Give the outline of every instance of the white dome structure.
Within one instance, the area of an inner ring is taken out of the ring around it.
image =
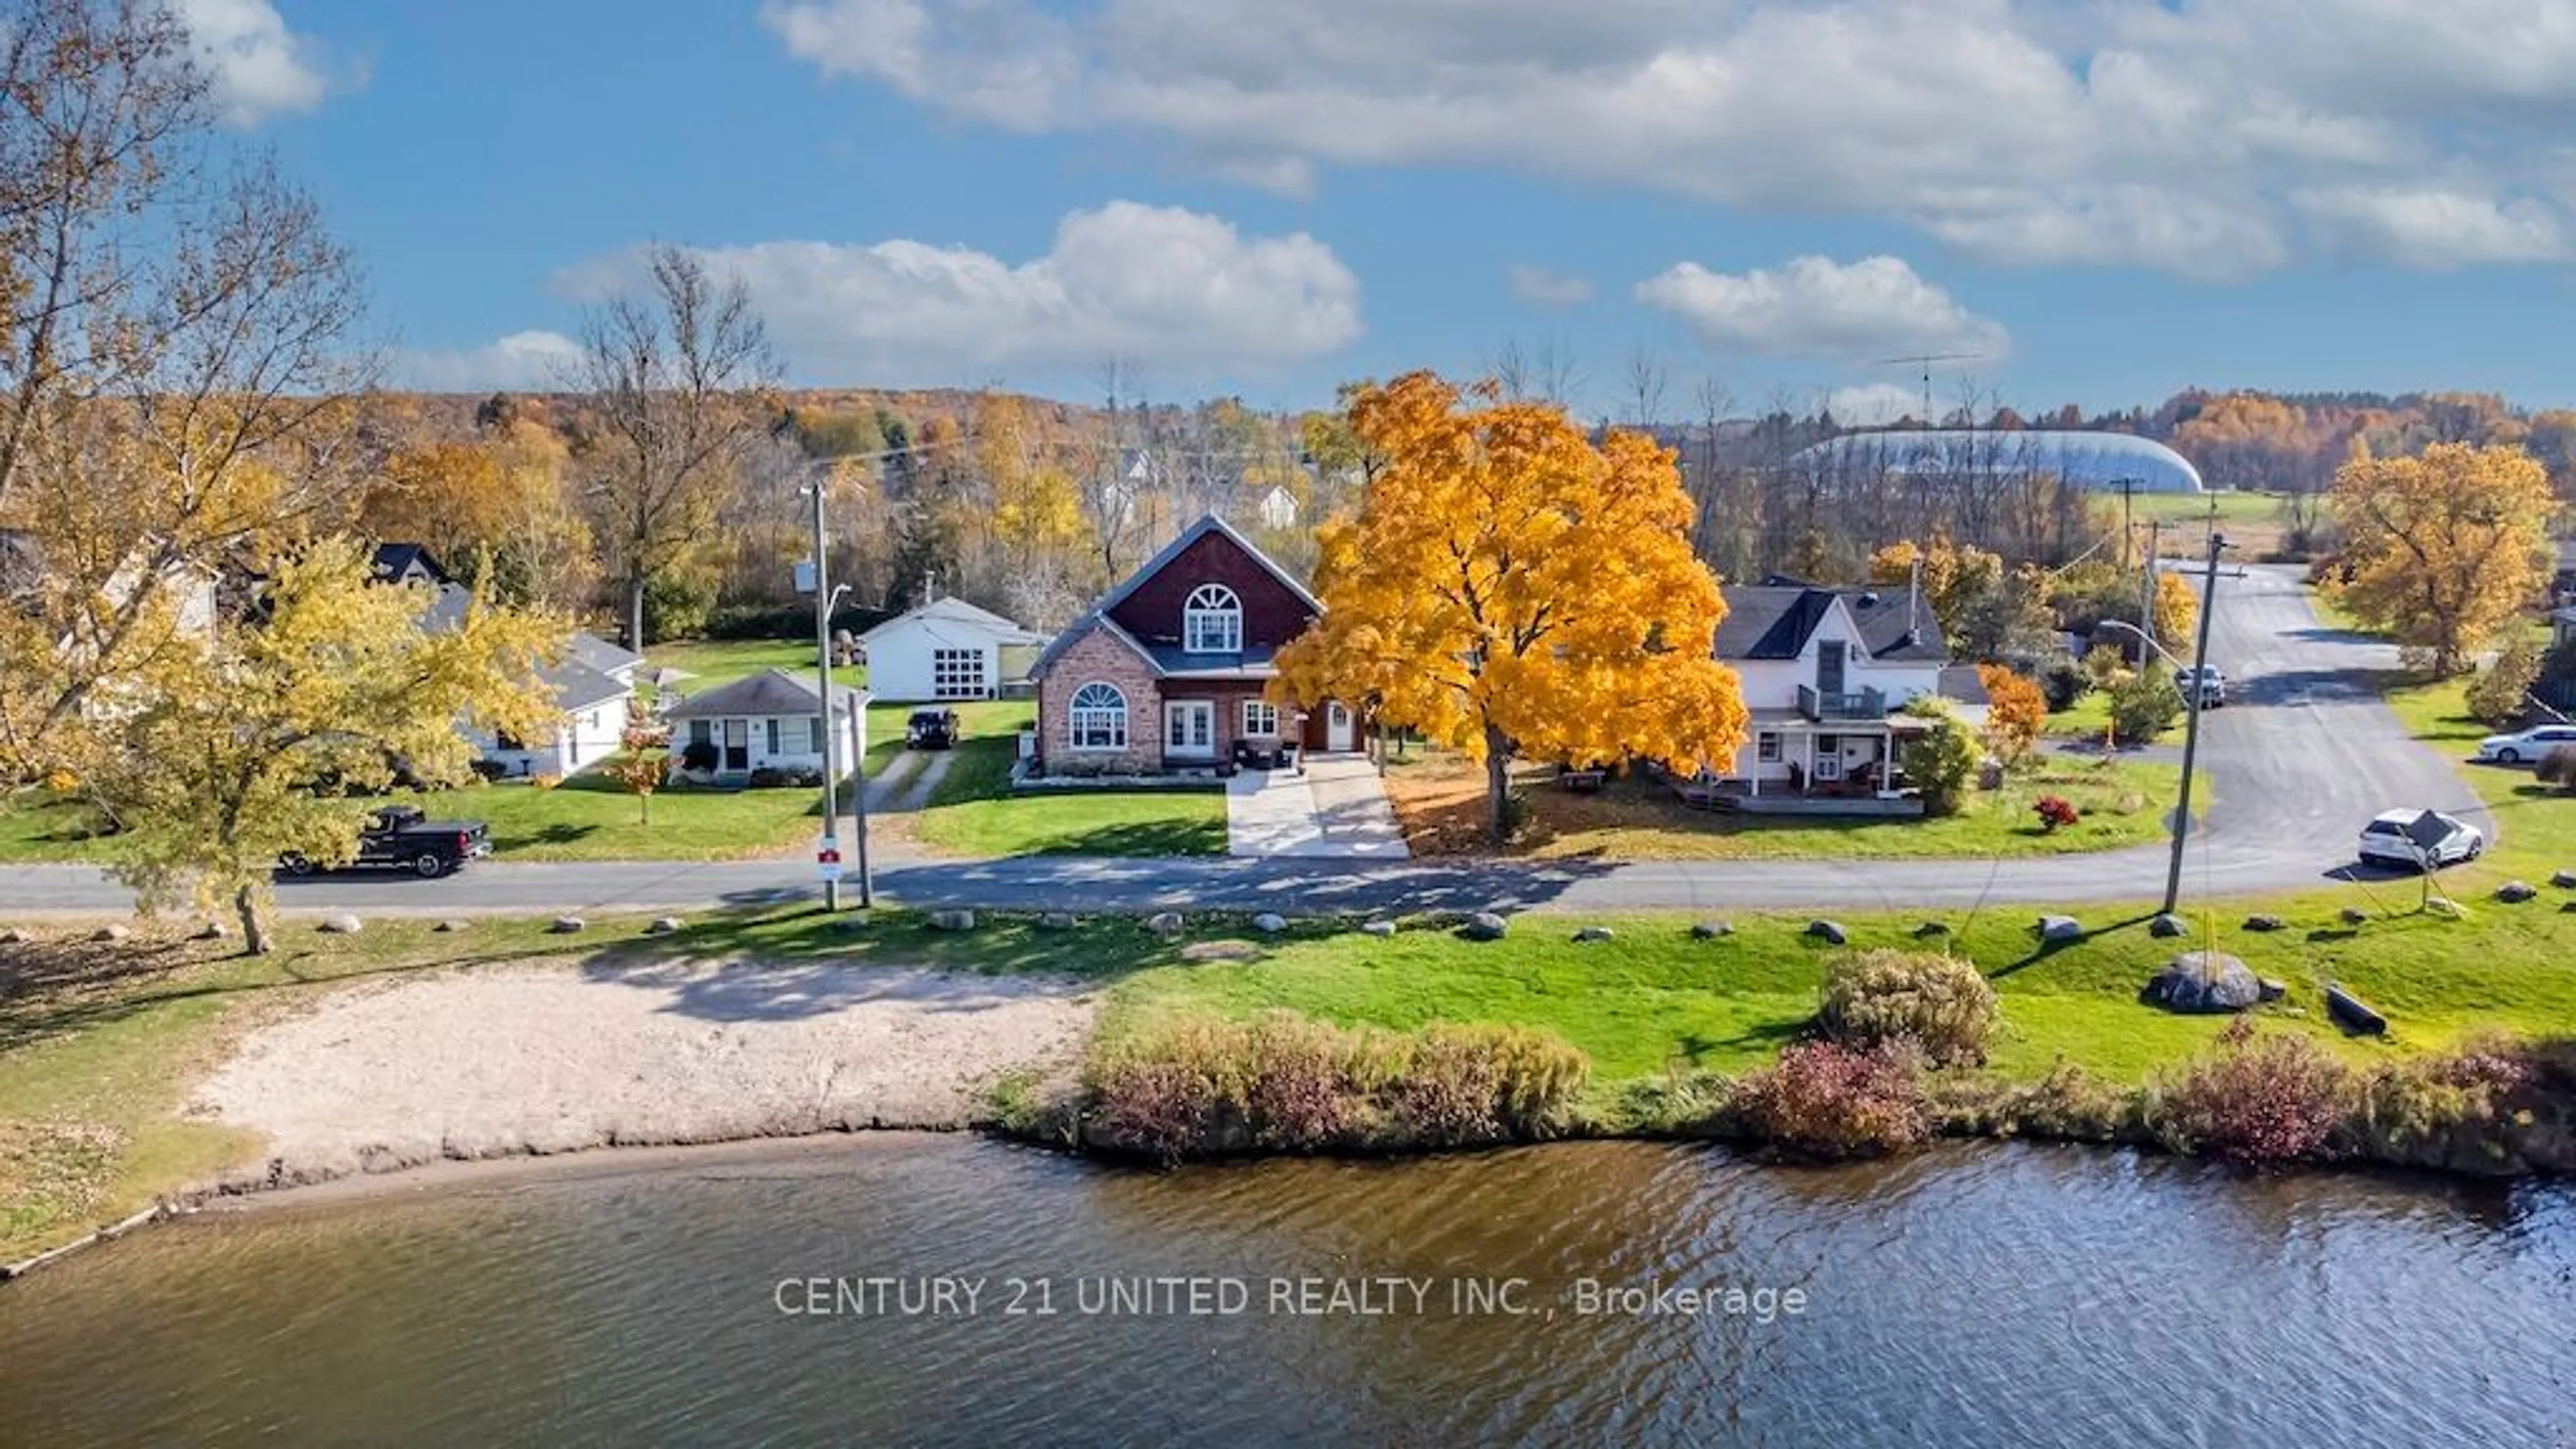
[[[1791,468],[1843,477],[1889,474],[1928,478],[2052,476],[2086,491],[2119,491],[2124,485],[2143,493],[2199,494],[2207,491],[2199,472],[2187,459],[2159,442],[2131,434],[2076,430],[1990,430],[1944,429],[1853,433],[1810,446],[1790,458]]]

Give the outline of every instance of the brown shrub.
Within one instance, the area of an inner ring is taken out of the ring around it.
[[[1967,960],[1933,954],[1878,949],[1837,955],[1827,963],[1818,1023],[1827,1037],[1846,1046],[1868,1046],[1891,1042],[1910,1042],[1935,1064],[1980,1063],[1999,1015],[1996,994],[1982,975]]]

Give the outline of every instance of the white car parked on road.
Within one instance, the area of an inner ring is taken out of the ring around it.
[[[2407,869],[2431,869],[2476,858],[2483,853],[2486,838],[2476,826],[2436,811],[2399,809],[2381,813],[2362,831],[2357,852],[2361,863]]]
[[[2512,765],[2537,761],[2553,747],[2564,745],[2576,745],[2576,725],[2558,725],[2552,724],[2527,729],[2517,733],[2493,735],[2482,740],[2473,758],[2477,761]]]

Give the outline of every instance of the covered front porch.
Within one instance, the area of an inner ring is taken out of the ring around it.
[[[1749,737],[1726,771],[1708,770],[1675,786],[1686,802],[1698,807],[1773,814],[1908,817],[1922,814],[1921,800],[1905,788],[1901,759],[1908,738],[1930,727],[1930,721],[1903,714],[1818,719],[1812,710],[1754,710]]]

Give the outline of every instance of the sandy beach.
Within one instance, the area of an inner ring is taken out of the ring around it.
[[[1069,1070],[1097,1009],[1083,984],[1040,977],[986,977],[887,967],[666,963],[633,967],[497,966],[341,989],[307,1012],[260,1027],[196,1092],[191,1113],[262,1135],[266,1150],[216,1184],[231,1189],[297,1185],[439,1161],[567,1152],[596,1147],[689,1144],[876,1128],[960,1129],[987,1114],[989,1086],[1010,1072]]]

